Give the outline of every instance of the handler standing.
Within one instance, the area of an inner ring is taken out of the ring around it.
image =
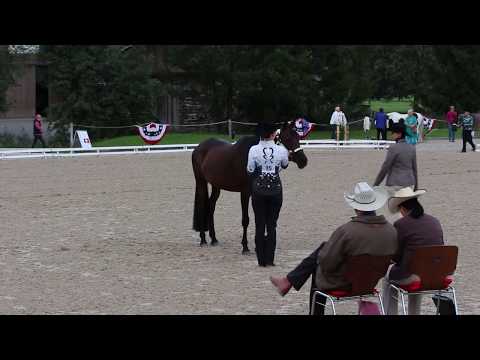
[[[400,188],[410,186],[416,190],[418,185],[418,180],[416,154],[416,150],[414,146],[406,143],[405,139],[406,131],[405,126],[401,124],[394,124],[391,129],[392,135],[392,139],[397,142],[389,147],[387,153],[386,158],[374,182],[373,186],[379,186],[386,176],[386,187],[398,187]]]
[[[248,157],[247,170],[252,179],[252,205],[255,216],[255,235],[256,253],[259,266],[263,267],[268,266],[274,266],[274,257],[276,246],[276,227],[283,200],[282,186],[279,175],[280,170],[287,168],[289,160],[288,155],[288,151],[282,146],[276,145],[274,141],[276,133],[276,127],[270,123],[260,123],[257,128],[257,133],[260,137],[260,143],[250,148]],[[267,233],[265,236],[265,229]]]

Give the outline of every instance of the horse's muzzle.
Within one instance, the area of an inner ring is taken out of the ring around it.
[[[296,163],[299,168],[302,169],[307,166],[308,160],[303,150],[301,150],[299,151],[290,153],[289,157],[292,161]]]

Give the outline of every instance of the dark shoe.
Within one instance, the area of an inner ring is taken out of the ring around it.
[[[466,153],[466,150],[463,150],[460,152],[465,153]]]
[[[265,265],[270,266],[277,266],[273,263],[268,263]]]
[[[288,293],[292,286],[287,277],[272,277],[271,275],[270,280],[272,283],[276,288],[278,292],[282,297],[286,295]]]

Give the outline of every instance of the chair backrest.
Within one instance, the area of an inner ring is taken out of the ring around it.
[[[417,275],[420,277],[423,290],[441,289],[445,287],[444,282],[446,276],[453,274],[456,268],[458,255],[458,247],[456,246],[438,245],[440,246],[423,246],[414,248],[409,262],[409,272]]]
[[[352,284],[352,288],[351,292],[352,296],[367,294],[371,293],[380,279],[386,275],[392,256],[376,256],[365,254],[351,257],[348,259],[347,264],[346,271],[344,275],[347,280]]]

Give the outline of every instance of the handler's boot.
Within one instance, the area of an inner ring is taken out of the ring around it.
[[[276,288],[278,292],[281,296],[285,296],[289,291],[291,289],[292,285],[290,282],[287,277],[275,277],[271,276],[270,279],[272,283]]]

